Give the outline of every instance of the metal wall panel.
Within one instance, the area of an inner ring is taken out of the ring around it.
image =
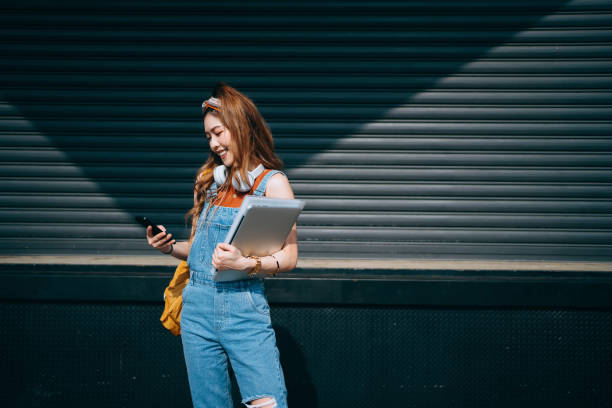
[[[0,16],[0,80],[3,88],[0,112],[0,252],[6,254],[59,253],[150,254],[134,215],[147,215],[184,238],[186,232],[183,215],[190,207],[193,175],[208,153],[202,135],[199,106],[217,80],[226,80],[253,97],[268,121],[298,196],[308,202],[298,226],[303,257],[441,257],[612,260],[612,0],[457,2],[442,1],[234,2],[131,2],[26,1],[3,4]]]
[[[612,315],[609,311],[549,309],[415,308],[398,306],[285,305],[272,305],[272,315],[291,407],[445,407],[569,407],[601,408],[609,406],[612,391],[609,385],[612,366]],[[160,303],[70,303],[4,302],[0,311],[4,324],[0,353],[6,373],[0,398],[3,406],[63,408],[74,407],[187,407],[191,406],[185,367],[179,339],[172,336],[158,323]],[[239,391],[234,387],[234,407],[241,407]]]

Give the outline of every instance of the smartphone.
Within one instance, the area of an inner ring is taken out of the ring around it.
[[[151,222],[147,217],[137,216],[134,219],[145,227],[151,226],[153,235],[156,235],[162,232],[163,232],[159,227]]]

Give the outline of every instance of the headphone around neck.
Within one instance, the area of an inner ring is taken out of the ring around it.
[[[246,183],[241,179],[239,171],[236,173],[232,182],[233,187],[240,192],[246,192],[250,191],[254,184],[256,178],[263,173],[264,169],[263,165],[259,164],[254,170],[248,172],[248,183]],[[220,186],[225,182],[227,178],[228,169],[225,165],[220,165],[215,168],[213,174],[215,182]]]

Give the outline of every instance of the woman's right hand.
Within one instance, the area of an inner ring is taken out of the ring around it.
[[[171,252],[171,246],[177,242],[172,238],[172,234],[167,234],[164,226],[158,224],[158,226],[163,232],[160,233],[154,236],[152,232],[152,227],[150,226],[147,227],[146,234],[147,240],[150,246],[159,250],[162,252],[167,254]]]

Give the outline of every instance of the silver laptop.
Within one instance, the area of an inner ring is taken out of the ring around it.
[[[234,221],[223,242],[231,244],[239,248],[244,256],[254,255],[264,257],[281,249],[291,229],[296,222],[299,215],[305,205],[304,201],[295,199],[281,199],[251,196],[246,196]],[[247,272],[233,270],[219,271],[215,269],[214,273],[216,281],[228,281],[248,278]]]

